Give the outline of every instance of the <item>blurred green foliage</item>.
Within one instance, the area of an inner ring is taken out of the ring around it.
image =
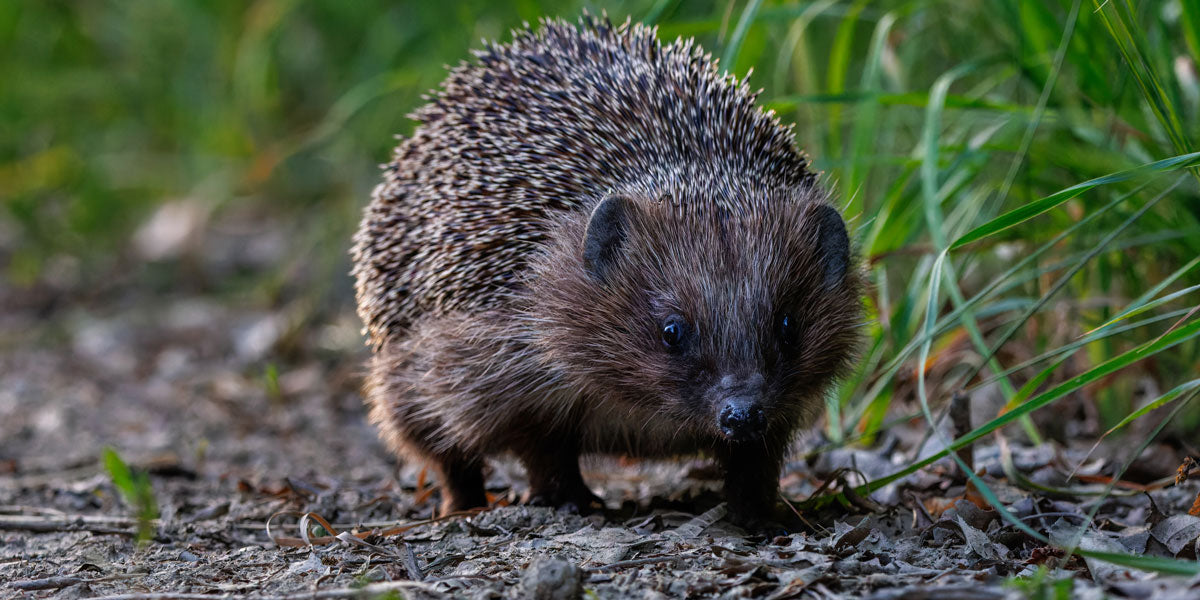
[[[481,37],[502,38],[508,28],[542,13],[540,7],[489,3],[226,1],[12,2],[0,4],[0,76],[6,82],[0,100],[0,197],[5,217],[16,224],[17,244],[6,273],[11,282],[32,283],[43,260],[59,251],[81,256],[118,251],[133,228],[159,202],[182,198],[195,199],[219,209],[228,204],[255,205],[268,214],[300,216],[348,235],[355,213],[377,178],[376,165],[387,159],[396,135],[412,130],[406,115],[444,75],[444,65],[462,60]]]
[[[360,211],[398,135],[412,131],[406,115],[481,38],[506,40],[510,29],[543,16],[575,17],[584,9],[658,24],[663,40],[693,35],[738,75],[754,69],[751,85],[764,88],[761,100],[789,123],[842,202],[873,279],[871,341],[860,371],[830,404],[833,439],[874,432],[894,397],[912,392],[900,368],[916,357],[938,251],[970,229],[1069,186],[1200,148],[1199,6],[1189,1],[858,0],[695,2],[664,0],[617,2],[347,2],[165,0],[129,2],[0,2],[0,258],[5,285],[34,286],[57,257],[73,257],[92,278],[129,264],[129,236],[162,203],[186,198],[217,214],[237,211],[289,226],[289,256],[275,273],[258,273],[239,283],[270,286],[307,264],[343,306],[348,304],[345,251]],[[1044,353],[1075,352],[1074,373],[1158,337],[1198,302],[1195,293],[1156,306],[1127,328],[1075,349],[1068,346],[1082,333],[1106,323],[1148,290],[1146,302],[1200,283],[1200,270],[1185,267],[1200,251],[1200,204],[1194,167],[1103,186],[952,255],[934,307],[942,318],[931,360],[964,363],[938,374],[946,389],[965,386],[977,370],[1008,398],[1029,398],[1003,370]],[[1195,337],[1089,389],[1108,425],[1133,412],[1139,377],[1152,377],[1163,391],[1199,376],[1200,342]],[[1095,218],[1013,273],[1004,270],[1088,215]],[[991,283],[1000,285],[967,310],[945,317]],[[1136,220],[1137,211],[1172,182],[1179,184]]]

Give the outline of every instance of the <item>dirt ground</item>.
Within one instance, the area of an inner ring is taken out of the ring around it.
[[[1083,597],[1200,598],[1200,577],[1152,575],[1090,559],[1070,558],[1001,519],[943,462],[863,498],[804,513],[809,529],[771,538],[749,535],[724,521],[714,469],[702,458],[660,463],[599,459],[585,463],[585,476],[608,504],[607,514],[582,516],[519,504],[525,485],[519,466],[495,462],[487,483],[498,507],[480,514],[429,522],[438,493],[419,465],[397,465],[366,422],[357,385],[364,353],[355,316],[345,293],[322,310],[299,310],[295,301],[274,312],[223,294],[147,289],[143,272],[88,291],[50,285],[0,291],[0,597],[93,598],[293,597],[646,598],[1018,598],[1055,590]],[[1083,548],[1196,560],[1200,518],[1188,515],[1200,482],[1122,490],[1094,505],[1098,483],[1072,496],[1033,492],[1004,475],[1001,447],[990,441],[975,452],[976,468],[1020,520],[1061,545],[1076,539]],[[823,444],[816,434],[804,442],[783,475],[785,496],[798,501],[892,472],[915,451],[925,427],[917,420],[901,423],[870,449],[836,448],[816,456],[804,452]],[[122,498],[100,459],[106,446],[149,477],[158,513],[148,542],[137,544],[135,511]],[[1013,444],[1013,466],[1036,484],[1059,486],[1084,453],[1073,448]],[[1138,464],[1147,479],[1171,477],[1183,453],[1154,445]],[[1112,459],[1091,458],[1080,471],[1101,480],[1115,468]],[[1080,531],[1093,507],[1097,519]]]

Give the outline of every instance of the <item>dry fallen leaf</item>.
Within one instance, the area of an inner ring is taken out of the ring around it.
[[[1173,555],[1177,555],[1187,546],[1200,537],[1200,517],[1188,514],[1178,514],[1169,517],[1151,528],[1150,532],[1152,537],[1167,547]]]
[[[1190,476],[1194,474],[1194,470],[1200,469],[1200,463],[1195,459],[1189,456],[1184,459],[1177,471],[1175,482],[1177,486],[1188,480]]]
[[[962,532],[967,545],[969,549],[981,558],[992,560],[998,560],[1002,557],[994,545],[990,541],[985,533],[967,524],[960,514],[956,520]]]
[[[956,499],[934,497],[924,499],[923,505],[930,516],[937,520],[944,512],[954,506]]]

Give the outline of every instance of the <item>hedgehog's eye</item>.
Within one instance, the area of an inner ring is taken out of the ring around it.
[[[662,325],[661,336],[662,341],[667,348],[672,349],[677,349],[683,344],[685,337],[687,324],[684,318],[674,315],[665,320]]]
[[[780,338],[784,346],[792,348],[798,345],[798,327],[795,325],[794,320],[790,315],[785,314],[781,317],[779,325],[779,332]]]

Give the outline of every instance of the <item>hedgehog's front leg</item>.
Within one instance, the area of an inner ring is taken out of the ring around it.
[[[774,532],[789,529],[792,521],[789,514],[784,514],[779,508],[777,500],[779,495],[779,479],[786,448],[783,443],[772,443],[766,440],[728,444],[717,453],[725,472],[725,483],[724,490],[732,521],[749,529]]]
[[[579,466],[579,452],[577,444],[565,439],[542,440],[538,444],[517,452],[527,472],[530,483],[529,504],[559,507],[584,513],[603,508],[603,501],[588,488],[582,477]]]

